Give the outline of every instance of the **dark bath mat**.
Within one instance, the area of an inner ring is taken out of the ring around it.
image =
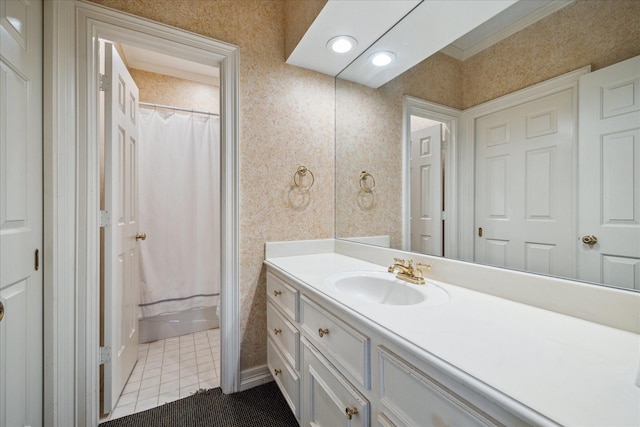
[[[102,427],[177,427],[181,426],[190,427],[297,427],[298,423],[274,381],[266,384],[235,394],[223,395],[220,388],[201,391],[191,396],[148,410],[99,424]]]

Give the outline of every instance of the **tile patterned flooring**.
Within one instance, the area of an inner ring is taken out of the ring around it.
[[[220,329],[209,330],[139,345],[138,361],[111,415],[101,419],[101,422],[118,418],[165,404],[190,395],[200,389],[214,388],[220,386]]]

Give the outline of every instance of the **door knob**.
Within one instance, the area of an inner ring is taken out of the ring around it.
[[[591,247],[596,244],[598,240],[596,236],[592,235],[586,235],[581,238],[582,242],[590,246]]]
[[[135,238],[136,241],[141,240],[146,240],[146,233],[136,233]]]
[[[345,416],[350,420],[352,419],[353,415],[357,415],[358,413],[358,411],[356,407],[347,407],[345,410]]]

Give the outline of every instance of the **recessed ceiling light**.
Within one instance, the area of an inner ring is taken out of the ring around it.
[[[346,53],[350,51],[357,46],[357,41],[353,37],[347,36],[336,36],[329,40],[326,46],[331,50],[336,53]]]
[[[396,57],[394,53],[387,51],[383,51],[374,53],[370,56],[370,60],[373,65],[380,67],[385,66],[391,63]]]

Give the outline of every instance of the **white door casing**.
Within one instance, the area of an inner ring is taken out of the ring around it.
[[[443,226],[441,217],[443,209],[442,196],[442,163],[441,146],[442,124],[422,129],[411,133],[411,176],[410,180],[411,196],[411,251],[432,255],[442,256],[442,237]]]
[[[592,245],[578,242],[578,278],[587,281],[640,290],[640,55],[581,77],[579,84],[579,165],[579,238],[594,235],[598,242]]]
[[[0,322],[0,426],[43,426],[42,398],[43,390],[43,339],[42,314],[43,282],[42,269],[38,264],[41,257],[43,235],[42,138],[42,33],[43,3],[39,1],[0,1],[0,301],[4,308],[4,316]]]
[[[45,163],[46,185],[45,204],[48,208],[45,245],[59,249],[50,254],[50,268],[46,269],[46,325],[49,332],[47,340],[51,365],[45,365],[46,418],[54,425],[98,425],[98,368],[99,290],[97,286],[85,286],[99,281],[98,249],[99,245],[98,211],[99,171],[97,91],[98,85],[98,47],[95,41],[99,38],[124,42],[201,63],[220,67],[221,113],[221,228],[222,232],[221,295],[221,326],[224,342],[221,352],[222,390],[227,394],[241,389],[240,360],[238,212],[239,176],[239,49],[235,46],[87,2],[44,2],[47,14],[45,59],[49,88],[45,88],[45,101],[53,107],[46,110],[47,146]]]
[[[138,89],[113,45],[106,42],[101,42],[105,74],[103,78],[104,100],[104,132],[105,208],[110,218],[105,228],[104,260],[105,270],[105,299],[104,303],[105,347],[111,349],[111,358],[105,362],[104,412],[108,413],[113,409],[137,361],[139,280],[139,254],[138,245],[144,243],[137,239],[138,228],[137,189],[137,153],[138,131],[137,127]]]
[[[563,277],[575,277],[575,255],[574,224],[572,217],[574,166],[573,144],[576,125],[573,104],[574,95],[572,88],[523,103],[476,119],[475,133],[476,149],[476,219],[475,250],[476,262]]]
[[[457,141],[461,111],[409,96],[403,96],[403,109],[402,182],[403,228],[402,232],[403,240],[403,250],[411,250],[411,159],[411,116],[442,123],[446,131],[446,141],[442,141],[443,154],[442,165],[444,169],[442,176],[444,182],[442,186],[444,193],[442,198],[443,207],[447,210],[442,214],[444,219],[442,232],[443,250],[447,257],[456,259],[460,256],[459,239],[459,222],[455,220],[461,213],[458,208],[458,176],[460,172],[458,165],[459,148]],[[447,221],[447,217],[453,219]]]

